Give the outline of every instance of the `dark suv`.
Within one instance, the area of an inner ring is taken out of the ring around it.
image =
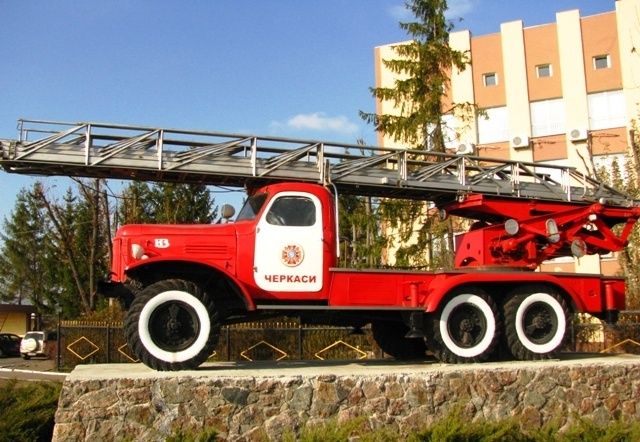
[[[17,335],[9,333],[0,333],[0,357],[11,356],[20,356],[20,346],[21,338]]]

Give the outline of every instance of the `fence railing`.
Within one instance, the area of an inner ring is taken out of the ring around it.
[[[209,360],[214,361],[307,360],[332,360],[383,359],[387,357],[376,344],[368,327],[356,330],[346,327],[330,327],[305,325],[298,320],[288,320],[237,324],[223,327],[218,345]],[[138,362],[125,341],[122,322],[60,321],[57,342],[49,350],[50,357],[57,359],[58,369],[69,370],[79,364]],[[621,315],[621,321],[616,325],[607,325],[577,317],[571,324],[563,351],[568,352],[640,353],[640,312],[630,312]]]
[[[307,360],[334,360],[379,359],[385,357],[375,343],[367,326],[358,331],[348,327],[329,327],[304,325],[297,321],[278,321],[280,322],[246,323],[222,327],[218,345],[210,357],[209,361]],[[125,339],[122,322],[110,322],[61,321],[58,334],[57,350],[50,352],[51,357],[58,358],[58,367],[63,370],[70,369],[79,364],[98,363],[116,363],[137,362],[136,358],[130,351]]]

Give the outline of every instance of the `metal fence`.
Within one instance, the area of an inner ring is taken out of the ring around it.
[[[218,344],[209,360],[214,361],[302,360],[341,360],[378,359],[384,357],[381,351],[376,345],[367,326],[361,330],[344,327],[326,327],[305,325],[295,320],[275,321],[237,324],[223,327]],[[50,356],[58,359],[58,369],[67,370],[79,364],[137,362],[136,357],[131,353],[124,337],[122,322],[61,321],[58,331],[58,340],[55,350],[51,350]]]
[[[323,327],[306,325],[295,319],[237,324],[222,328],[219,342],[210,359],[212,361],[308,360],[335,360],[382,359],[386,356],[375,343],[368,326],[357,330],[344,327]],[[49,348],[50,357],[57,359],[58,369],[70,370],[78,364],[138,362],[130,351],[124,336],[122,322],[60,321],[57,342]],[[624,312],[617,325],[606,325],[577,315],[572,322],[563,352],[640,353],[640,312]]]

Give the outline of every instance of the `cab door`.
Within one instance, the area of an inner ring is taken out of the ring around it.
[[[321,290],[323,285],[323,237],[321,204],[318,198],[311,194],[300,192],[282,192],[270,201],[257,225],[256,232],[254,264],[254,275],[257,286],[264,290],[278,292],[316,292]]]

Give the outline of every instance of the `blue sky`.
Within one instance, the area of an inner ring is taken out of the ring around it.
[[[375,143],[375,133],[358,118],[358,110],[374,111],[374,102],[368,90],[374,83],[373,47],[408,39],[397,23],[408,18],[402,0],[328,0],[322,1],[278,0],[174,0],[118,0],[102,1],[80,0],[0,0],[0,138],[16,138],[16,120],[21,117],[65,121],[91,121],[317,139],[352,142],[361,136],[368,143]],[[613,0],[449,0],[450,15],[457,29],[470,29],[474,36],[497,32],[501,22],[522,19],[527,26],[555,21],[555,12],[578,8],[583,16],[613,10]],[[0,172],[0,221],[10,214],[18,189],[32,184],[35,179]],[[47,187],[67,188],[71,181],[46,179]],[[229,194],[217,194],[216,203],[228,202]],[[236,204],[241,196],[235,195],[229,201]]]

